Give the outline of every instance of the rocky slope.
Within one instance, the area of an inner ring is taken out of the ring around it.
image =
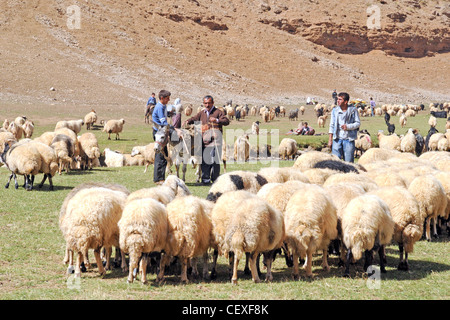
[[[329,103],[332,90],[347,91],[353,97],[367,99],[372,95],[378,102],[414,102],[449,101],[450,6],[448,1],[427,0],[337,1],[307,0],[268,1],[264,0],[185,0],[151,1],[138,0],[22,1],[5,0],[0,3],[0,53],[1,61],[0,102],[57,104],[83,106],[110,105],[143,105],[151,92],[166,88],[185,102],[199,104],[205,94],[213,94],[220,105],[230,98],[237,103],[258,103],[294,105],[303,102],[309,96],[318,98],[320,102]],[[372,28],[376,11],[367,11],[374,4],[379,13],[379,29]],[[66,11],[73,5],[80,9],[79,25],[74,24],[74,11]]]

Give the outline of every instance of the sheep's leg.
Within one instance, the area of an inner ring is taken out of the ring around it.
[[[378,251],[380,262],[380,269],[381,273],[386,273],[385,264],[384,246],[385,245],[381,245]]]
[[[330,270],[330,268],[328,264],[328,253],[327,249],[325,249],[323,250],[322,261],[322,265],[323,269],[327,271],[328,273]]]
[[[223,160],[224,173],[226,173],[226,160]]]
[[[12,174],[10,175],[7,183],[5,186],[5,188],[9,188],[10,182],[14,175],[14,173],[10,173]]]
[[[106,272],[103,266],[102,259],[101,261],[100,253],[101,247],[97,247],[99,248],[94,249],[94,254],[96,261],[98,269],[99,272],[101,276],[105,275]]]
[[[405,251],[405,258],[404,262],[405,268],[404,270],[407,270],[405,271],[409,270],[408,256],[408,252]]]
[[[427,218],[426,221],[426,239],[427,241],[431,241],[430,230],[431,218]]]
[[[186,163],[183,163],[182,172],[183,172],[183,176],[182,180],[185,181],[186,177],[187,165]]]
[[[437,219],[439,218],[435,217],[437,218],[432,218],[433,222],[433,237],[437,239],[438,238],[439,238],[437,231]]]
[[[194,279],[197,279],[199,277],[198,266],[198,260],[196,256],[195,258],[191,258],[190,260],[189,258],[192,269],[191,274]]]
[[[270,250],[272,251],[266,252],[263,254],[264,258],[264,262],[267,267],[267,272],[265,280],[266,282],[270,282],[273,280],[273,276],[271,271],[272,261],[274,260],[275,250]]]
[[[252,276],[252,280],[256,283],[260,283],[260,279],[257,268],[257,262],[259,254],[259,253],[256,252],[250,255],[250,265]]]
[[[47,174],[44,174],[43,179],[39,185],[38,184],[38,188],[42,188],[44,183],[47,178]]]
[[[171,259],[171,257],[167,254],[165,253],[161,255],[160,262],[160,270],[157,276],[156,282],[162,282],[164,278],[164,276],[165,266],[169,264]]]
[[[81,263],[83,259],[82,254],[83,253],[79,252],[78,251],[77,260],[75,271],[75,277],[77,278],[81,277]]]
[[[120,250],[121,258],[121,266],[122,272],[127,272],[128,270],[128,266],[126,262],[125,252],[122,250]]]
[[[139,266],[140,274],[141,278],[141,282],[142,284],[146,284],[147,282],[147,270],[148,258],[148,253],[144,253],[141,258]]]
[[[404,262],[404,257],[403,259],[404,253],[404,248],[402,244],[399,244],[399,264],[397,268],[399,270],[405,270],[404,267],[405,267]]]
[[[28,176],[26,174],[25,177],[25,188],[27,191],[31,191],[32,189],[32,185],[30,180]]]
[[[106,250],[105,256],[106,260],[105,269],[107,270],[111,270],[111,261],[112,247],[107,247]]]
[[[365,256],[364,271],[367,271],[368,267],[372,265],[373,259],[373,251],[371,250],[365,250]],[[381,260],[380,263],[381,265]]]
[[[47,174],[49,182],[49,190],[53,191],[54,190],[52,178],[50,174]]]
[[[66,251],[64,261],[65,264],[68,263],[67,274],[71,274],[74,273],[73,258],[73,251],[66,248]]]
[[[306,258],[305,265],[306,276],[308,277],[312,277],[312,253],[313,253],[311,249],[308,249]]]
[[[352,259],[352,254],[351,249],[348,249],[346,257],[345,266],[344,277],[349,277],[349,274],[350,262]]]
[[[238,275],[238,270],[237,270],[239,262],[239,259],[237,254],[234,254],[234,258],[233,269],[232,283],[233,285],[237,285]]]
[[[217,278],[216,266],[217,264],[218,255],[218,251],[216,248],[213,252],[213,260],[212,267],[210,275],[210,279],[213,280]]]
[[[203,279],[206,279],[208,274],[208,254],[206,251],[203,256],[203,271],[202,275]]]
[[[184,283],[188,283],[189,281],[187,275],[187,268],[188,258],[184,257],[182,258],[181,259],[181,282]]]
[[[292,255],[293,261],[293,276],[294,280],[298,280],[299,276],[299,257],[297,253],[295,252],[294,251]]]
[[[292,267],[293,266],[292,255],[289,254],[288,246],[286,242],[283,242],[283,243],[282,247],[281,247],[284,252],[286,264],[288,267]]]
[[[146,162],[145,165],[144,173],[148,172],[147,171],[148,165],[149,167],[149,162]]]
[[[246,261],[244,270],[244,274],[248,275],[251,274],[251,271],[249,267],[250,259],[250,253],[246,253]]]

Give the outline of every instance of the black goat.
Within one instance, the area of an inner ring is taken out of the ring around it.
[[[436,118],[447,118],[448,115],[446,111],[431,111],[430,114],[434,116]]]

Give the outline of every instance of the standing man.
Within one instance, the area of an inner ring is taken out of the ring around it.
[[[155,93],[152,93],[152,94],[148,101],[146,105],[145,112],[145,123],[149,123],[149,118],[153,111],[154,106],[155,108],[156,102]]]
[[[376,105],[375,102],[371,96],[370,98],[370,102],[371,114],[372,118],[375,114],[374,115],[374,110]]]
[[[155,105],[152,115],[153,122],[162,126],[168,126],[167,115],[167,104],[170,100],[171,93],[166,90],[160,90],[158,97],[160,101]],[[153,181],[157,184],[162,184],[165,179],[165,172],[167,164],[168,150],[166,145],[161,151],[155,155],[154,166],[154,174]],[[158,128],[153,127],[153,138],[156,142],[155,135]]]
[[[337,93],[335,88],[332,94],[332,97],[334,101],[334,105],[337,105]]]
[[[222,133],[223,135],[222,127],[229,125],[229,119],[225,116],[223,112],[214,106],[214,101],[212,96],[208,95],[203,98],[203,105],[205,109],[194,116],[184,121],[183,125],[190,124],[197,122],[201,122],[202,132],[202,161],[201,166],[202,174],[201,185],[209,185],[215,181],[220,174],[220,166],[222,147]]]
[[[347,162],[354,162],[355,142],[357,135],[358,129],[360,126],[360,118],[356,107],[352,106],[347,106],[350,98],[348,94],[344,92],[338,93],[337,104],[338,106],[332,109],[329,131],[329,136],[328,147],[332,149],[332,153]]]

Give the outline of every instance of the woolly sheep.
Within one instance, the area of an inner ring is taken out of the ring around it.
[[[331,240],[337,238],[337,217],[336,208],[330,198],[322,187],[314,185],[310,185],[294,193],[285,208],[284,217],[286,233],[286,242],[291,253],[294,265],[293,270],[294,279],[297,279],[299,275],[298,265],[299,257],[306,260],[305,264],[306,276],[311,278],[312,274],[312,256],[316,250],[323,250],[322,266],[327,270],[329,270],[327,259],[327,248]]]
[[[192,262],[199,256],[203,256],[204,260],[203,274],[203,278],[206,278],[208,271],[208,250],[212,242],[212,229],[211,212],[214,205],[212,202],[190,195],[185,197],[179,197],[170,202],[167,206],[168,226],[168,232],[166,244],[164,250],[165,252],[162,265],[167,264],[171,257],[178,257],[181,261],[182,270],[181,271],[181,282],[188,282],[187,273],[187,269],[188,259]],[[162,281],[164,276],[164,267],[161,267],[158,276],[158,281]],[[190,265],[196,266],[195,262]],[[196,267],[194,273],[197,275]]]
[[[38,141],[50,146],[54,138],[57,134],[58,133],[51,131],[53,132],[45,132],[40,136],[33,139],[36,141]]]
[[[447,200],[447,204],[444,216],[443,217],[444,221],[448,219],[450,215],[450,172],[443,171],[439,171],[434,174],[434,175],[439,181],[441,183],[446,194]]]
[[[140,260],[139,268],[141,275],[141,283],[147,283],[146,274],[148,254],[152,252],[160,252],[164,249],[168,232],[168,225],[167,214],[165,206],[159,202],[151,198],[143,198],[143,199],[128,201],[123,210],[121,218],[118,222],[118,226],[120,235],[119,241],[121,250],[125,253],[129,253],[129,273],[127,283],[133,283],[136,268],[137,269]]]
[[[392,150],[396,150],[400,151],[400,139],[398,135],[394,133],[395,134],[388,135],[384,135],[382,131],[378,131],[379,148],[384,149]]]
[[[105,159],[105,163],[107,167],[123,167],[124,162],[124,158],[123,154],[113,151],[109,148],[105,148],[104,151]]]
[[[355,147],[356,151],[360,154],[357,155],[361,156],[363,154],[372,147],[372,140],[370,135],[365,133],[358,132],[357,137],[357,138],[355,141]]]
[[[378,187],[391,186],[396,186],[407,187],[407,185],[403,177],[397,173],[392,170],[381,169],[379,170],[374,170],[370,172],[369,171],[366,175],[374,181]]]
[[[61,207],[59,215],[59,226],[64,238],[64,236],[67,231],[67,224],[63,224],[63,221],[65,218],[68,204],[75,194],[77,194],[80,190],[92,188],[99,188],[97,187],[105,188],[122,192],[128,196],[129,192],[124,186],[117,184],[108,184],[102,183],[90,182],[88,183],[83,183],[77,186],[70,191],[65,198]],[[73,262],[73,251],[66,247],[63,263],[69,265],[67,271],[68,275],[74,272]],[[84,260],[81,264],[84,266],[89,265],[88,253],[86,250],[83,254],[83,260]],[[122,260],[122,268],[126,269],[126,265],[125,260]]]
[[[145,166],[144,173],[146,173],[149,165],[154,163],[155,159],[155,154],[154,147],[155,143],[151,143],[145,146],[136,146],[132,148],[131,155],[132,157],[141,154],[144,158],[144,162]]]
[[[19,116],[15,118],[14,123],[15,123],[20,126],[23,126],[25,122],[27,119],[27,117],[23,116]]]
[[[334,170],[327,168],[311,168],[313,169],[308,169],[303,172],[310,182],[312,184],[323,185],[326,180],[332,175],[339,173],[339,171]]]
[[[116,140],[119,140],[119,132],[120,134],[123,130],[123,126],[125,122],[124,118],[119,120],[108,120],[105,125],[102,131],[108,133],[108,140],[112,139],[110,137],[111,133],[115,133],[116,135]]]
[[[31,138],[32,134],[33,136],[34,128],[34,123],[32,121],[28,120],[26,120],[23,126],[24,137],[27,138]]]
[[[60,176],[65,167],[67,173],[69,172],[69,168],[72,161],[73,156],[74,158],[75,147],[71,138],[66,135],[62,134],[57,134],[52,141],[51,146],[55,151],[58,163],[59,168],[58,172]]]
[[[144,166],[145,164],[145,158],[141,155],[130,156],[132,155],[130,154],[123,154],[124,156],[124,166]]]
[[[258,191],[257,196],[263,199],[270,205],[275,209],[279,211],[283,214],[285,210],[286,206],[290,199],[293,194],[298,190],[309,187],[310,185],[304,182],[292,180],[284,183],[269,183],[265,185]]]
[[[5,130],[7,130],[10,124],[10,123],[6,118],[3,123],[2,128]]]
[[[122,215],[127,195],[125,192],[102,187],[94,187],[78,190],[66,204],[64,217],[60,220],[60,228],[63,232],[66,243],[66,250],[78,253],[75,271],[75,277],[81,277],[81,262],[89,249],[94,249],[94,253],[100,275],[104,275],[106,272],[100,257],[100,250],[103,246],[108,249],[106,269],[110,268],[110,249],[112,246],[119,247],[119,230],[118,223]],[[122,255],[122,267],[125,272],[126,269],[125,258]]]
[[[42,165],[42,158],[36,147],[30,144],[28,140],[17,142],[11,145],[5,143],[3,152],[0,157],[1,161],[11,172],[11,174],[5,188],[8,188],[11,180],[14,176],[15,185],[15,189],[18,189],[18,184],[16,176],[18,174],[23,175],[25,179],[25,189],[28,191],[32,190],[32,182],[29,178],[34,179],[34,176],[38,174]]]
[[[244,253],[250,253],[249,259],[252,278],[254,282],[260,282],[259,276],[256,268],[256,260],[259,253],[263,253],[265,262],[267,268],[266,281],[272,281],[271,264],[274,250],[281,247],[284,236],[284,222],[281,213],[270,206],[255,195],[247,191],[241,190],[226,193],[219,198],[212,211],[211,216],[213,228],[213,236],[220,253],[228,257],[231,251],[234,257],[232,283],[237,285],[237,270],[239,261]]]
[[[86,129],[89,130],[91,129],[91,125],[92,126],[96,123],[97,119],[97,115],[95,111],[96,110],[90,110],[92,111],[87,114],[86,114],[84,118],[84,122],[86,126]]]
[[[261,187],[267,183],[267,180],[262,176],[257,173],[245,171],[235,171],[220,175],[216,181],[214,182],[209,191],[206,199],[210,201],[216,202],[218,198],[222,195],[227,192],[241,190],[245,190],[255,194],[258,192]]]
[[[15,122],[11,122],[8,128],[8,131],[12,133],[15,136],[16,140],[20,140],[22,138],[23,134],[23,127]]]
[[[165,205],[172,201],[175,197],[175,191],[170,188],[166,186],[158,186],[150,188],[145,188],[139,189],[133,192],[128,196],[127,201],[128,202],[139,199],[151,198]]]
[[[257,173],[266,179],[268,183],[275,182],[279,183],[283,183],[288,181],[293,180],[301,181],[305,183],[309,183],[308,177],[302,172],[296,168],[288,167],[278,168],[280,167],[266,167],[259,170]]]
[[[413,132],[413,130],[414,129],[410,128],[407,133],[401,140],[400,147],[400,151],[405,152],[415,153],[416,145],[416,138]]]
[[[93,163],[95,160],[100,158],[100,151],[97,138],[94,134],[88,132],[81,135],[78,140],[80,147],[80,154],[82,165],[82,167],[89,168],[87,169],[92,169]]]
[[[384,262],[384,246],[390,243],[394,230],[394,223],[389,208],[386,203],[377,196],[364,194],[351,200],[343,211],[342,224],[343,242],[347,250],[345,271],[343,276],[349,276],[349,267],[351,259],[359,260],[365,251],[365,260],[364,269],[366,272],[368,268],[372,263],[372,251],[378,249],[380,261],[380,272],[386,273]]]
[[[374,181],[367,176],[365,175],[353,173],[338,173],[327,178],[323,185],[325,187],[336,184],[341,183],[352,183],[360,185],[366,192],[378,188],[378,187]]]
[[[388,205],[394,224],[393,240],[399,245],[400,259],[398,267],[398,270],[409,270],[408,258],[408,254],[413,252],[415,242],[419,241],[423,232],[423,220],[420,211],[418,202],[412,194],[405,187],[393,186],[391,187],[385,187],[372,191],[368,194],[376,195]],[[403,258],[404,252],[405,254],[405,258]]]
[[[442,133],[436,133],[432,134],[429,141],[428,148],[431,151],[446,151],[448,147],[448,141],[444,134]],[[439,144],[441,140],[443,141],[443,145],[439,145]]]
[[[298,150],[297,143],[294,139],[286,138],[285,138],[281,140],[278,150],[278,153],[281,159],[284,160],[288,160],[292,157],[293,160]]]
[[[358,164],[365,166],[370,163],[377,162],[375,161],[387,160],[394,156],[398,154],[400,154],[400,152],[396,150],[385,149],[381,148],[371,148],[365,152],[360,158],[358,161]]]
[[[10,145],[13,143],[17,142],[17,140],[12,133],[8,132],[0,132],[0,154],[3,153],[4,147],[6,143]],[[2,165],[1,161],[0,163],[0,167]]]
[[[191,193],[184,181],[175,175],[171,174],[173,175],[168,175],[162,186],[164,186],[170,188],[174,193],[176,197],[185,196],[191,195]]]
[[[430,115],[430,117],[428,121],[428,124],[432,127],[436,127],[437,123],[437,119],[432,115]]]
[[[246,162],[249,160],[250,148],[249,138],[248,134],[245,134],[237,138],[234,144],[234,160],[237,161],[241,161]]]
[[[404,126],[406,126],[407,120],[407,118],[405,114],[403,113],[402,113],[399,118],[399,123],[403,129]]]
[[[427,241],[431,241],[430,229],[431,219],[433,219],[434,223],[433,235],[437,237],[436,222],[438,216],[444,216],[447,204],[447,198],[443,186],[436,177],[428,174],[419,176],[414,179],[409,186],[408,189],[414,196],[418,202],[423,221],[426,221],[426,229],[425,233]]]
[[[293,166],[294,168],[298,168],[301,171],[305,171],[314,167],[314,164],[320,161],[325,160],[336,160],[340,159],[337,156],[323,152],[315,151],[309,151],[302,154],[302,155],[297,158]]]
[[[314,168],[327,168],[341,172],[346,173],[353,172],[359,174],[360,170],[365,172],[366,170],[363,166],[345,161],[344,161],[340,159],[338,160],[322,160],[314,164]]]
[[[67,128],[78,134],[81,130],[82,125],[84,125],[84,121],[83,119],[80,119],[76,120],[70,120],[64,121],[66,120],[58,121],[55,127],[55,131],[62,128]]]
[[[41,182],[38,186],[41,189],[46,179],[50,180],[49,181],[49,189],[52,190],[54,189],[53,186],[52,178],[58,170],[58,166],[57,157],[54,149],[47,145],[37,141],[31,140],[29,144],[34,145],[39,152],[42,160],[41,165],[39,172],[44,174],[43,180]]]

